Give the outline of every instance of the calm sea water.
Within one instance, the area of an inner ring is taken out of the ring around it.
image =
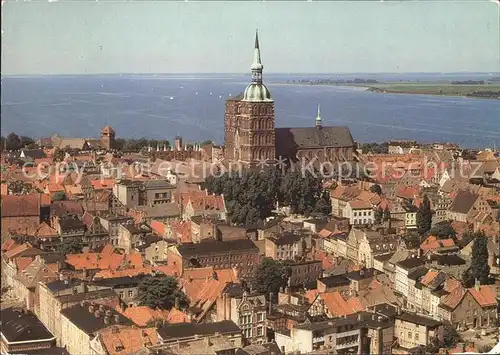
[[[65,136],[98,136],[101,128],[107,124],[114,127],[119,137],[148,137],[158,139],[171,139],[178,134],[188,141],[214,140],[223,143],[224,106],[226,97],[237,95],[244,90],[249,80],[249,75],[209,75],[143,75],[2,77],[2,136],[12,132],[35,137],[48,136],[55,132]],[[371,93],[359,88],[332,86],[301,86],[280,84],[292,79],[311,78],[311,75],[266,75],[265,80],[275,101],[277,127],[312,126],[316,115],[316,107],[319,102],[324,125],[348,125],[354,138],[358,142],[384,141],[391,139],[413,139],[426,142],[437,141],[455,142],[467,147],[475,147],[500,145],[500,101],[494,100],[416,95]],[[435,76],[422,74],[393,77],[362,74],[348,77],[376,78],[382,80],[436,80]],[[461,80],[463,76],[439,76],[440,80]]]

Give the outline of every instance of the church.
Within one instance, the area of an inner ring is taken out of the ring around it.
[[[327,127],[322,125],[319,106],[314,125],[310,127],[285,128],[275,127],[275,119],[274,102],[270,92],[263,82],[263,69],[258,36],[256,32],[251,73],[253,77],[242,95],[230,98],[226,101],[225,116],[225,143],[224,150],[225,158],[231,161],[239,161],[250,164],[254,164],[260,161],[272,161],[276,159],[287,159],[292,162],[304,159],[309,162],[315,158],[320,162],[326,161],[335,162],[352,161],[354,158],[355,144],[348,127],[333,126]]]

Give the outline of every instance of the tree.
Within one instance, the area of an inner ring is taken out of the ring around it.
[[[81,237],[65,237],[61,242],[58,247],[57,249],[60,253],[64,255],[73,254],[78,254],[82,252],[83,248],[83,241]]]
[[[433,354],[437,354],[440,348],[450,348],[454,347],[458,343],[462,341],[461,337],[457,331],[451,324],[446,322],[443,326],[443,336],[442,341],[437,337],[432,337],[429,342],[426,348],[426,353]]]
[[[435,226],[431,228],[430,233],[430,234],[439,238],[440,239],[444,239],[451,238],[456,239],[457,234],[455,230],[452,226],[450,221],[444,221],[437,223]]]
[[[454,346],[458,343],[462,341],[462,339],[460,335],[454,327],[449,323],[444,323],[443,330],[443,341],[444,347],[445,347],[449,348]]]
[[[55,148],[53,155],[53,161],[56,162],[60,162],[64,161],[65,155],[65,151],[59,148]]]
[[[483,285],[489,284],[490,280],[489,276],[490,268],[488,264],[488,249],[487,245],[488,241],[486,235],[485,237],[484,232],[480,231],[476,237],[474,243],[472,247],[472,251],[471,272],[473,277],[478,280]]]
[[[416,218],[417,229],[421,235],[425,234],[427,232],[431,229],[432,221],[432,212],[430,204],[430,200],[428,199],[427,195],[424,195],[424,198],[417,211]]]
[[[139,292],[140,305],[158,309],[156,308],[169,310],[175,306],[178,303],[179,308],[185,308],[189,304],[187,296],[180,290],[176,279],[172,277],[163,275],[157,275],[153,276],[148,276],[142,279],[138,286]]]
[[[32,138],[26,136],[22,136],[18,139],[20,139],[20,148],[21,148],[25,147],[29,149],[34,149],[38,148],[37,144],[35,142]]]
[[[467,231],[463,233],[461,238],[457,243],[460,248],[462,248],[469,244],[469,243],[473,241],[477,234],[471,231]]]
[[[281,287],[286,287],[289,275],[289,270],[281,261],[275,260],[271,258],[264,258],[258,268],[255,275],[258,290],[265,293],[268,298],[270,292],[274,293],[272,294],[276,297]]]
[[[317,200],[313,210],[314,213],[322,215],[327,215],[331,214],[331,205],[330,198],[328,192],[325,191],[318,200]]]
[[[52,196],[52,201],[61,201],[66,199],[66,196],[64,192],[62,191],[56,191]]]
[[[16,180],[14,181],[8,182],[8,190],[13,194],[27,194],[33,191],[33,186],[31,183],[20,180]]]
[[[475,280],[470,269],[467,269],[462,275],[462,283],[466,288],[470,288],[474,286],[475,282]]]
[[[383,213],[382,209],[378,208],[376,208],[374,212],[374,218],[375,224],[381,224],[383,217]]]
[[[382,194],[382,190],[380,185],[376,184],[375,184],[370,187],[370,191],[379,195],[381,195]]]
[[[21,141],[20,137],[14,133],[11,133],[7,136],[6,141],[6,146],[7,150],[17,150],[21,148],[22,148]]]
[[[383,220],[385,221],[389,221],[391,218],[391,213],[388,206],[387,205],[383,213]]]

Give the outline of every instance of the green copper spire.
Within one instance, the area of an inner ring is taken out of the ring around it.
[[[258,35],[258,30],[256,30],[255,37],[255,43],[254,48],[253,61],[251,66],[252,74],[255,74],[257,80],[261,82],[262,76],[262,72],[263,66],[261,60]]]
[[[317,127],[321,127],[321,123],[320,108],[320,104],[318,104],[317,111],[316,121],[316,125]]]

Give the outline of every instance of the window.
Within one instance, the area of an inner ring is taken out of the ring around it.
[[[133,297],[133,292],[134,291],[130,290],[128,292],[128,297]]]
[[[119,296],[122,300],[124,297],[124,292],[123,291],[119,293]]]
[[[411,339],[412,337],[412,332],[408,332],[408,338]]]
[[[419,339],[419,333],[415,333],[415,340],[418,341]]]
[[[257,328],[257,336],[262,336],[263,334],[263,328],[264,327],[260,326],[258,327]]]

